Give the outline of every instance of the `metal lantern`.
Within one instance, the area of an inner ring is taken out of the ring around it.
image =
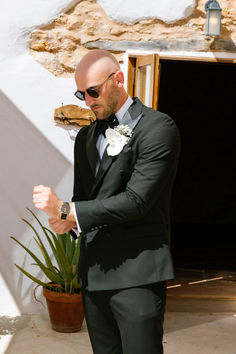
[[[221,13],[222,9],[220,8],[219,3],[215,0],[210,0],[206,2],[205,6],[206,14],[207,14],[206,21],[206,35],[209,36],[219,36],[221,31]]]

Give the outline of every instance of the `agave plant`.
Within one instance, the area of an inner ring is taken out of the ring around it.
[[[78,281],[78,276],[77,278],[80,250],[80,237],[76,240],[68,233],[60,235],[54,233],[49,229],[43,225],[33,212],[28,207],[27,209],[34,217],[37,221],[40,227],[40,229],[45,239],[44,241],[38,232],[29,221],[22,219],[34,232],[34,239],[40,250],[44,259],[44,263],[28,248],[12,236],[11,238],[15,241],[33,258],[35,262],[34,265],[38,266],[44,273],[47,276],[49,283],[41,281],[29,273],[18,265],[15,264],[16,267],[37,284],[54,291],[70,293],[70,294],[79,293],[81,287]],[[46,240],[52,252],[52,256],[51,258],[45,247],[45,242]],[[57,265],[53,265],[53,261],[57,263]]]

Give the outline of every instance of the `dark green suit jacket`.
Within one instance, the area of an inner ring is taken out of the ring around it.
[[[97,158],[95,131],[95,124],[81,129],[78,134],[75,141],[74,174],[74,193],[73,198],[79,223],[82,230],[82,239],[80,271],[83,286],[89,290],[107,290],[131,287],[152,283],[169,279],[173,277],[173,267],[169,249],[170,227],[169,212],[172,186],[174,181],[180,149],[180,142],[178,130],[172,119],[168,116],[145,106],[136,98],[122,120],[122,124],[129,125],[134,133],[119,155],[111,157],[104,153],[97,175],[95,177],[95,169]]]

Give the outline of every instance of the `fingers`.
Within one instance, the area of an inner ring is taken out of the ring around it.
[[[61,220],[55,219],[48,218],[50,219],[48,220],[49,222],[50,227],[53,228],[53,227],[55,228],[62,227],[62,224],[64,228],[64,225]]]
[[[44,185],[40,185],[38,186],[34,186],[33,189],[33,202],[36,203],[41,203],[49,198],[50,192],[50,188],[46,187],[42,186]]]
[[[58,219],[57,219],[50,217],[48,220],[49,224],[52,225],[56,224],[58,221]],[[60,221],[61,220],[59,220],[59,221]]]
[[[43,191],[47,189],[49,189],[49,188],[42,185],[37,185],[39,186],[34,186],[33,189],[34,193],[38,193]]]
[[[71,229],[76,227],[76,223],[70,221],[64,220],[59,219],[49,218],[49,224],[52,230],[57,233],[59,234],[63,234],[66,233],[71,230]]]
[[[49,187],[46,187],[42,185],[38,185],[40,186],[34,186],[33,189],[33,197],[40,199],[43,195],[45,197],[49,196],[48,197],[53,195],[54,194],[55,194],[53,190]]]
[[[48,187],[41,185],[37,185],[39,186],[34,186],[33,191],[33,202],[36,208],[42,210],[46,213],[51,217],[60,218],[60,211],[59,209],[61,202],[53,190],[49,187]]]
[[[69,232],[72,228],[70,226],[66,225],[50,225],[51,229],[58,234],[63,234]]]

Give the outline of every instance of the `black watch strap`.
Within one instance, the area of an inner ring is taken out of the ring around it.
[[[61,213],[61,219],[65,219],[64,220],[67,218],[67,214],[65,213]]]

